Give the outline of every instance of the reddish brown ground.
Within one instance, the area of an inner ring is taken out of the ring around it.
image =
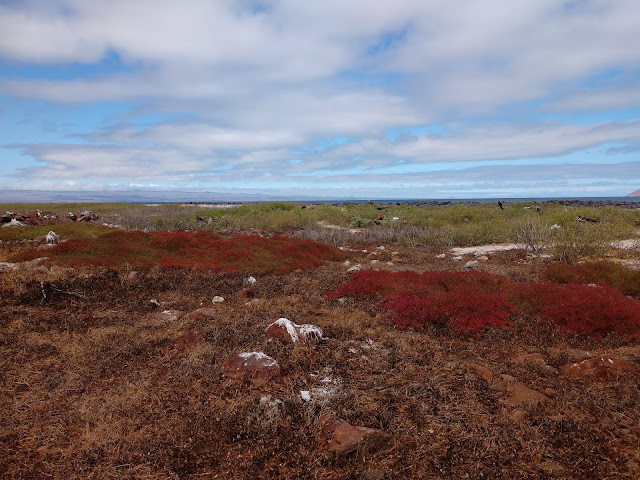
[[[342,303],[325,295],[350,278],[341,260],[315,269],[257,276],[256,286],[248,287],[245,273],[213,273],[195,269],[101,270],[42,267],[0,273],[0,479],[135,479],[363,479],[367,478],[482,479],[636,479],[640,477],[640,393],[635,375],[623,375],[609,383],[570,379],[561,372],[562,365],[583,360],[587,354],[617,356],[640,368],[639,344],[616,337],[595,338],[562,335],[560,331],[520,316],[509,330],[492,330],[480,338],[456,336],[445,329],[397,330],[381,322],[383,311],[367,300],[351,299]],[[339,457],[325,452],[321,419],[331,415],[357,426],[373,428],[394,436],[391,447],[367,456],[358,451]],[[435,258],[437,251],[391,247],[378,252],[373,245],[346,255],[352,264],[397,270],[462,269],[462,264]],[[222,375],[222,364],[234,353],[259,349],[280,362],[281,383],[241,384]],[[321,326],[328,340],[317,345],[264,343],[264,328],[279,317]],[[519,281],[540,280],[546,262],[515,251],[494,255],[480,268]],[[315,389],[328,376],[336,387],[326,400],[302,401],[299,391]],[[206,315],[188,315],[204,305],[217,311]],[[176,319],[158,314],[166,309],[184,312]],[[274,412],[266,407],[275,398],[282,401]],[[212,305],[214,295],[224,296],[226,303]]]

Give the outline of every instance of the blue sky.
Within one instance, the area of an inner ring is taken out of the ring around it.
[[[363,198],[437,198],[571,196],[622,196],[640,188],[640,49],[636,48],[640,27],[640,4],[637,0],[597,1],[520,0],[447,2],[423,0],[307,1],[197,0],[0,0],[0,190],[109,191],[156,190]]]

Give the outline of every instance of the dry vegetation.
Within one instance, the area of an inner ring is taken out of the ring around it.
[[[272,229],[296,237],[352,247],[338,252],[304,242],[311,251],[335,252],[310,264],[291,264],[281,270],[272,263],[259,274],[250,267],[221,272],[213,263],[161,267],[160,255],[153,264],[113,263],[107,269],[87,265],[69,267],[69,261],[0,270],[0,479],[635,479],[640,477],[640,393],[637,373],[613,378],[609,383],[569,379],[560,368],[587,356],[614,355],[640,370],[640,339],[631,332],[608,330],[601,336],[576,334],[510,298],[520,309],[509,312],[508,329],[488,326],[479,335],[460,334],[435,321],[398,329],[389,322],[389,305],[375,291],[346,297],[326,295],[353,282],[348,266],[416,273],[401,274],[417,299],[421,278],[465,278],[464,262],[452,262],[448,247],[470,243],[451,240],[464,237],[464,232],[481,231],[467,224],[482,217],[496,219],[494,211],[471,210],[459,219],[461,231],[443,215],[429,224],[415,211],[413,223],[367,227],[361,234],[352,234],[350,212],[344,219],[321,218],[336,213],[317,210],[294,228],[282,221]],[[536,253],[550,251],[552,241],[524,231],[537,246],[548,241],[547,249],[495,252],[479,264],[481,293],[504,294],[503,285],[547,285],[549,281],[609,285],[601,289],[635,305],[640,290],[636,271],[621,266],[639,260],[637,251],[584,249],[575,237],[566,247],[576,264],[586,256],[609,255],[608,263],[567,265]],[[320,434],[323,416],[331,415],[394,435],[392,447],[369,455],[361,450],[342,457],[328,453]],[[259,349],[279,361],[282,371],[280,383],[238,384],[222,374],[222,364],[232,354]],[[279,317],[322,326],[326,340],[316,345],[265,343],[264,328]],[[28,254],[37,245],[4,235],[0,260],[54,256],[65,245]],[[229,222],[217,231],[269,230],[265,218],[242,228],[258,207],[250,207],[234,220],[220,220],[228,211],[215,212],[216,222]],[[548,400],[513,404],[508,376],[545,395]],[[590,215],[609,219],[634,235],[634,213],[598,210]],[[299,392],[316,387],[315,378],[331,377],[333,393],[305,403]],[[120,259],[131,238],[181,239],[188,244],[194,236],[127,236],[123,231],[110,252]],[[604,234],[569,221],[564,225],[598,246]],[[289,205],[261,206],[281,219],[308,214]],[[126,207],[89,207],[121,224]],[[277,237],[279,252],[292,254],[297,241]],[[216,311],[203,320],[189,313],[207,305]],[[378,293],[398,285],[393,275],[377,285]],[[560,296],[579,305],[585,291]],[[252,236],[247,249],[272,239]],[[201,235],[201,239],[232,241],[230,236]],[[436,242],[424,232],[450,232]],[[82,240],[74,245],[100,245],[100,240]],[[358,211],[358,218],[368,218],[379,211]],[[316,223],[321,220],[344,228],[325,228]],[[153,220],[141,220],[134,228],[145,229]],[[248,286],[247,275],[254,272],[258,283]],[[224,296],[225,303],[211,304],[214,296]],[[175,341],[190,331],[192,341]],[[175,319],[162,311],[182,312]],[[68,237],[91,237],[78,231]],[[214,257],[224,257],[225,250],[216,250]]]

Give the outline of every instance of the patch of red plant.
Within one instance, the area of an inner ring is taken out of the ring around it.
[[[446,326],[456,333],[479,335],[489,326],[506,327],[514,316],[520,314],[528,314],[555,325],[564,331],[599,336],[611,333],[623,335],[633,335],[640,331],[640,301],[623,295],[612,287],[602,285],[594,286],[575,284],[564,285],[552,282],[538,282],[526,284],[515,283],[504,277],[476,271],[450,272],[426,272],[422,274],[411,272],[365,271],[354,274],[350,281],[327,295],[333,298],[347,296],[373,298],[387,311],[388,318],[393,325],[400,328],[420,328],[428,324]]]
[[[548,266],[544,273],[545,279],[560,283],[599,284],[609,285],[616,288],[626,295],[630,295],[640,297],[640,271],[612,262],[602,261],[600,262],[591,262],[580,264],[570,265],[563,263],[556,263]]]
[[[75,267],[87,265],[114,268],[128,266],[132,268],[161,267],[198,268],[217,271],[262,273],[275,272],[283,273],[299,269],[314,269],[327,260],[341,260],[344,256],[343,252],[327,245],[316,242],[279,236],[267,238],[251,235],[224,238],[211,232],[135,232],[117,231],[91,239],[68,240],[46,252],[52,262]],[[29,251],[16,257],[15,261],[29,260],[42,255],[42,251]]]
[[[350,282],[329,293],[329,297],[354,296],[377,297],[388,313],[390,321],[399,328],[419,328],[427,324],[447,326],[457,333],[479,335],[488,326],[504,327],[509,324],[511,318],[516,312],[515,307],[508,297],[511,281],[504,277],[476,271],[464,272],[451,272],[433,271],[420,274],[412,272],[364,271],[354,274]]]
[[[611,333],[624,335],[633,334],[640,330],[640,301],[623,295],[615,288],[605,285],[559,284],[551,282],[537,282],[529,284],[522,284],[517,287],[518,292],[513,294],[519,299],[521,311],[534,315],[545,321],[550,322],[560,327],[564,332],[584,333],[590,335],[600,336]]]

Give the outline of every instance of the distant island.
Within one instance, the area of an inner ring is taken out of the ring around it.
[[[629,197],[639,197],[640,195],[640,189],[639,189],[627,195]]]

